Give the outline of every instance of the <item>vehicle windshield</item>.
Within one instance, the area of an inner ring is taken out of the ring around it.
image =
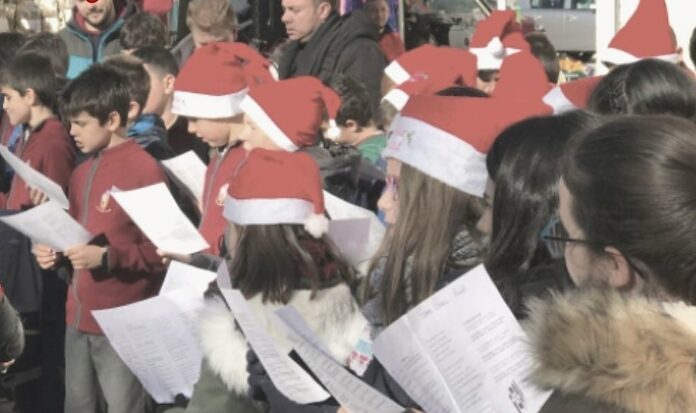
[[[429,5],[429,10],[436,13],[453,14],[469,14],[480,8],[479,7],[476,0],[432,0]],[[490,9],[496,9],[496,0],[482,0],[481,2],[489,6]]]

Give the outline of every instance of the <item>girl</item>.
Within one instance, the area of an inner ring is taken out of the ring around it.
[[[353,272],[326,236],[328,221],[324,215],[323,195],[318,167],[312,158],[305,154],[253,149],[238,173],[230,183],[223,213],[229,222],[225,236],[228,256],[227,260],[232,284],[244,294],[262,327],[266,328],[286,352],[291,348],[271,320],[273,311],[287,304],[293,305],[338,359],[346,361],[366,323],[352,297]],[[243,335],[234,326],[234,317],[221,302],[210,302],[200,321],[200,329],[204,359],[202,371],[187,411],[194,412],[247,412],[264,411],[247,396],[246,354],[248,345]]]
[[[567,268],[574,282],[588,288],[553,297],[547,301],[535,300],[531,306],[528,329],[537,364],[534,380],[539,385],[558,390],[578,401],[595,403],[607,412],[692,412],[696,403],[696,337],[693,332],[696,320],[696,190],[693,183],[696,178],[696,125],[686,120],[662,116],[642,116],[617,119],[582,136],[573,142],[566,157],[559,186],[561,234],[546,237],[564,252]],[[548,406],[548,411],[570,411]],[[571,411],[598,411],[590,408]]]

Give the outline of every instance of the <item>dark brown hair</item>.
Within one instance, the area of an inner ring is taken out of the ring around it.
[[[141,113],[148,98],[150,87],[150,78],[142,62],[136,57],[124,55],[118,55],[107,58],[104,62],[104,65],[113,69],[120,74],[126,79],[131,100],[139,104]]]
[[[166,47],[168,42],[167,39],[167,30],[163,22],[158,17],[153,14],[145,12],[138,12],[125,20],[125,22],[119,33],[119,42],[122,49],[130,50],[150,46]]]
[[[596,254],[603,254],[604,247],[611,246],[619,250],[648,283],[648,288],[656,286],[671,295],[695,304],[696,298],[696,125],[684,119],[666,116],[630,116],[617,119],[573,140],[562,171],[562,178],[572,196],[571,213],[587,240],[592,242],[591,249]]]
[[[247,298],[261,293],[263,302],[286,303],[290,300],[294,291],[299,289],[312,290],[312,298],[323,285],[346,282],[352,285],[353,279],[353,271],[350,265],[345,261],[327,236],[317,239],[308,234],[301,225],[280,224],[276,225],[258,225],[236,226],[236,243],[228,246],[230,274],[234,287],[239,289]]]

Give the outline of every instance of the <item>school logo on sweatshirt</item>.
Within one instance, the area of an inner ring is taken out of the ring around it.
[[[216,203],[219,206],[224,206],[225,198],[226,200],[229,184],[224,184],[220,189],[217,196]]]
[[[110,192],[111,194],[110,190],[107,190],[101,195],[99,204],[96,209],[100,212],[103,213],[107,213],[111,212],[111,208],[109,208],[110,198],[111,200]]]

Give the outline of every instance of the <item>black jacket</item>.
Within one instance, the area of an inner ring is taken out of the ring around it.
[[[337,74],[344,74],[363,83],[370,94],[374,110],[377,109],[381,95],[380,89],[383,72],[387,62],[379,45],[379,30],[361,10],[342,16],[333,14],[320,26],[309,41],[305,44],[295,41],[289,42],[285,47],[279,62],[279,77],[283,79],[307,75],[317,77],[328,86]]]
[[[7,362],[15,359],[20,356],[24,348],[24,333],[21,321],[16,311],[9,302],[0,289],[0,362]]]

